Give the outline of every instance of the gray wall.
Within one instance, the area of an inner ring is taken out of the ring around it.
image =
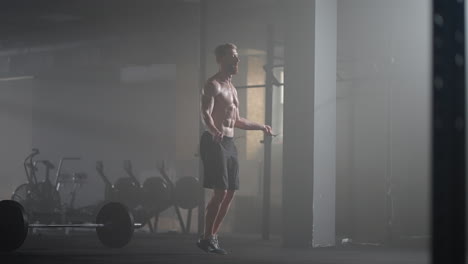
[[[26,181],[22,161],[31,149],[32,141],[32,93],[33,85],[31,80],[23,80],[12,82],[0,82],[0,119],[2,135],[0,138],[0,161],[2,165],[0,168],[0,199],[10,199],[12,193],[16,187]]]
[[[87,195],[82,196],[89,203],[102,198],[103,183],[94,170],[96,160],[103,160],[105,168],[111,181],[115,181],[119,177],[126,176],[122,168],[122,161],[126,159],[133,160],[136,173],[144,169],[155,169],[156,162],[164,159],[175,160],[175,102],[175,86],[174,81],[152,83],[139,87],[103,83],[97,86],[91,83],[75,84],[68,82],[38,81],[33,93],[32,138],[32,145],[40,149],[42,158],[50,159],[56,164],[61,156],[78,156],[83,158],[83,162],[71,162],[66,164],[65,169],[79,169],[88,173],[90,177],[86,190]]]
[[[175,176],[197,176],[198,164],[196,154],[198,143],[198,123],[198,59],[199,21],[197,4],[183,4],[176,9],[156,16],[147,17],[148,12],[124,25],[119,22],[110,26],[102,15],[90,29],[84,24],[80,30],[79,40],[67,40],[67,35],[50,31],[35,42],[22,42],[30,49],[14,49],[2,53],[0,75],[37,75],[35,80],[0,82],[2,97],[1,119],[4,134],[0,157],[2,161],[0,196],[7,199],[16,186],[25,181],[22,162],[33,146],[41,149],[41,158],[51,159],[56,164],[61,155],[83,156],[83,161],[64,164],[67,171],[83,171],[89,174],[89,183],[84,186],[78,199],[78,204],[87,204],[102,198],[102,184],[94,169],[97,158],[104,160],[105,168],[113,179],[125,175],[122,169],[122,159],[133,159],[136,173],[143,179],[156,174],[156,167],[162,159],[167,159]],[[125,67],[135,65],[146,67],[152,64],[172,64],[177,72],[172,79],[126,84],[120,84],[120,70]],[[146,10],[161,9],[152,4]],[[112,17],[115,10],[110,9],[108,16]]]
[[[381,241],[385,238],[386,210],[386,179],[391,178],[393,182],[394,206],[394,229],[396,235],[428,235],[429,199],[429,116],[430,41],[429,1],[421,0],[416,1],[344,0],[338,2],[338,32],[337,129],[337,230],[340,235],[349,236],[361,241]]]

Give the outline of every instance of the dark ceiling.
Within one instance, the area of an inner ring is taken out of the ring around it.
[[[124,0],[71,0],[67,1],[53,0],[38,1],[34,0],[3,0],[0,6],[0,49],[19,47],[25,45],[29,46],[45,42],[49,43],[64,40],[76,40],[90,38],[94,36],[104,36],[120,30],[129,30],[151,26],[155,27],[172,18],[171,14],[181,14],[194,15],[194,10],[199,9],[197,1],[169,0],[140,0],[136,1]]]
[[[32,51],[43,51],[47,47],[59,54],[58,48],[64,45],[72,45],[85,42],[99,49],[103,57],[118,58],[126,62],[163,61],[155,50],[157,46],[167,58],[174,43],[189,41],[189,45],[196,47],[200,30],[200,0],[39,0],[1,0],[0,5],[0,55],[10,56],[22,54],[32,61],[38,61],[26,54]],[[205,0],[207,5],[206,19],[209,30],[206,37],[216,42],[233,38],[245,48],[264,48],[265,40],[266,24],[280,20],[275,10],[276,0]],[[16,56],[15,61],[24,61]],[[108,43],[102,45],[93,43]]]

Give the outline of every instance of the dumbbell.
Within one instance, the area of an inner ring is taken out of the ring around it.
[[[121,248],[129,243],[133,235],[135,228],[140,228],[144,225],[140,223],[135,223],[132,215],[129,211],[123,204],[115,202],[108,203],[101,208],[96,217],[96,223],[86,224],[29,224],[27,215],[22,205],[16,201],[10,200],[2,200],[0,204],[0,251],[6,252],[18,249],[24,242],[30,228],[84,228],[95,229],[99,240],[104,245],[111,248]]]

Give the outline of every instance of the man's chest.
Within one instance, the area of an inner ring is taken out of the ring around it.
[[[215,103],[229,105],[233,105],[237,106],[238,104],[237,94],[235,93],[234,89],[227,88],[225,89],[221,89],[221,90],[215,98]]]

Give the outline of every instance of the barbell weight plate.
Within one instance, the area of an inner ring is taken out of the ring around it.
[[[112,201],[120,202],[133,209],[139,205],[141,197],[140,186],[137,186],[133,180],[129,177],[121,177],[115,182],[112,195],[113,195]]]
[[[169,188],[163,179],[159,177],[150,177],[145,180],[143,184],[143,207],[151,213],[161,212],[165,210],[171,206],[171,193]]]
[[[19,248],[23,243],[27,236],[28,232],[28,219],[24,209],[22,205],[16,201],[10,200],[4,200],[0,202],[0,251],[7,252],[13,251]]]
[[[175,199],[177,204],[180,208],[187,209],[192,209],[198,206],[199,202],[199,192],[200,188],[198,179],[194,177],[186,176],[188,177],[183,177],[179,179],[176,183],[175,190]]]
[[[120,203],[114,202],[110,202],[102,207],[98,214],[97,213],[96,222],[98,224],[104,224],[104,227],[97,227],[96,230],[97,235],[102,244],[108,247],[113,248],[119,248],[123,247],[129,243],[133,235],[134,231],[134,220],[132,215],[126,206]]]

